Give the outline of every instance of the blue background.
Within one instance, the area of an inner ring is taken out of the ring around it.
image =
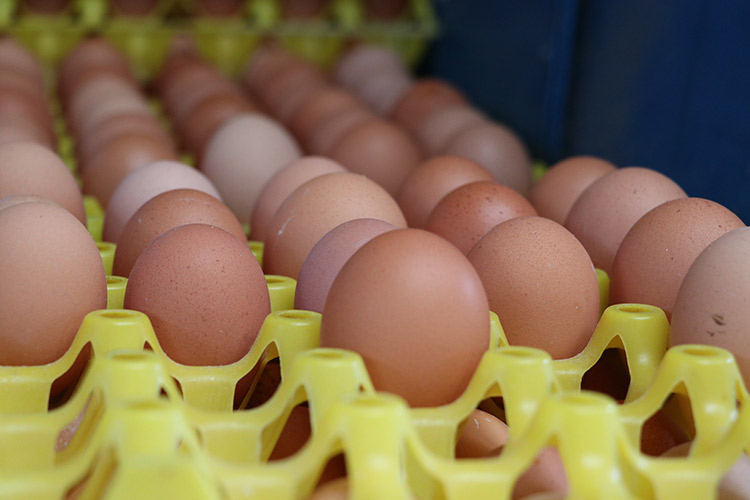
[[[750,11],[749,0],[568,0],[434,0],[434,5],[441,24],[441,34],[427,56],[419,72],[443,77],[463,90],[475,104],[519,133],[536,157],[550,163],[574,154],[591,154],[603,157],[620,166],[644,166],[663,172],[681,185],[688,195],[713,199],[735,212],[746,224],[750,223]]]

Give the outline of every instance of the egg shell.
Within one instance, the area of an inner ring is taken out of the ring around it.
[[[27,194],[40,196],[54,201],[74,215],[82,224],[86,224],[86,216],[81,193],[72,173],[59,156],[44,146],[31,142],[14,142],[0,145],[0,198],[15,194]]]
[[[464,157],[476,162],[492,173],[495,180],[514,189],[524,195],[528,193],[531,183],[531,160],[528,152],[523,142],[511,129],[498,123],[485,122],[465,129],[456,134],[445,146],[442,153]]]
[[[112,96],[112,97],[103,102],[99,102],[94,106],[89,107],[86,114],[75,128],[73,133],[77,136],[87,136],[99,129],[103,123],[110,119],[120,116],[127,115],[134,115],[153,116],[152,111],[148,104],[142,96],[124,95]]]
[[[573,156],[560,161],[551,166],[537,183],[532,188],[528,198],[541,217],[547,217],[563,225],[572,206],[581,193],[596,180],[602,176],[615,170],[615,166],[606,160],[591,156]]]
[[[303,140],[311,134],[325,119],[353,108],[362,108],[362,104],[353,94],[340,88],[328,86],[314,88],[314,91],[296,111],[288,124],[291,131],[299,138]]]
[[[465,97],[457,88],[445,81],[435,78],[423,78],[413,84],[403,95],[393,109],[392,118],[410,131],[418,130],[419,126],[429,115],[437,110],[450,106],[467,104]]]
[[[375,389],[398,394],[414,407],[438,406],[452,402],[465,390],[483,354],[489,346],[489,319],[487,299],[479,277],[464,255],[443,239],[426,231],[417,229],[399,229],[386,232],[367,242],[344,265],[332,285],[323,311],[320,338],[321,346],[349,349],[361,354]]]
[[[216,186],[226,203],[241,221],[249,221],[251,213],[263,187],[273,175],[286,165],[300,157],[301,151],[292,136],[276,121],[258,113],[244,113],[235,116],[223,124],[209,140],[199,168]]]
[[[107,299],[106,276],[96,243],[83,225],[68,211],[51,203],[28,202],[12,205],[0,211],[0,337],[3,347],[0,351],[0,365],[14,366],[25,365],[42,365],[59,359],[70,346],[85,315],[92,311],[105,308]]]
[[[199,104],[195,105],[179,126],[181,141],[185,148],[190,151],[198,158],[202,158],[206,144],[219,127],[228,120],[239,114],[259,111],[259,107],[243,96],[227,93],[213,95],[202,100]]]
[[[725,233],[746,225],[731,211],[716,202],[699,198],[682,198],[663,203],[645,214],[631,227],[619,247],[614,259],[610,282],[610,303],[643,303],[660,307],[669,319],[682,280],[695,259],[706,246]]]
[[[0,145],[12,142],[34,142],[46,147],[52,151],[56,151],[56,144],[50,137],[43,127],[36,123],[31,119],[24,118],[0,117]]]
[[[347,171],[342,165],[325,157],[313,156],[305,156],[288,164],[275,174],[265,185],[253,209],[250,221],[251,231],[251,239],[258,241],[265,241],[267,234],[267,230],[273,216],[286,198],[298,187],[313,178],[330,173],[339,173]]]
[[[568,480],[560,454],[556,448],[548,446],[541,450],[530,466],[518,478],[514,486],[511,498],[515,500],[526,498],[531,498],[530,495],[542,495],[539,500],[543,499],[549,500],[566,498],[565,494],[568,489]],[[500,454],[501,449],[490,452],[487,456],[496,456]]]
[[[399,227],[406,227],[406,222],[394,199],[381,187],[362,175],[347,172],[326,174],[310,180],[298,187],[282,204],[273,217],[269,227],[264,252],[264,268],[267,273],[285,275],[296,279],[306,257],[315,244],[329,231],[341,223],[358,218],[372,218],[379,219]]]
[[[578,354],[588,342],[597,324],[600,310],[598,281],[591,259],[576,238],[562,226],[548,219],[536,216],[514,218],[497,225],[483,236],[470,251],[468,258],[477,270],[486,290],[491,310],[497,313],[510,344],[534,347],[545,350],[555,359],[564,359]]]
[[[331,285],[343,266],[354,253],[366,243],[376,236],[398,228],[392,224],[380,220],[363,218],[348,221],[333,228],[320,239],[311,250],[304,261],[300,270],[295,291],[295,308],[314,311],[322,313]]]
[[[173,145],[173,139],[155,116],[135,113],[137,114],[124,114],[111,117],[99,125],[97,129],[90,131],[87,135],[76,137],[76,152],[81,164],[84,164],[94,156],[95,152],[102,148],[108,143],[121,135],[132,134],[143,134],[153,136],[166,144]]]
[[[34,55],[22,45],[13,38],[8,36],[0,38],[0,64],[6,67],[12,68],[16,71],[22,73],[31,80],[37,82],[42,85],[44,84],[44,76],[43,69],[40,63]]]
[[[280,120],[285,123],[291,120],[296,112],[317,89],[329,86],[327,81],[320,70],[309,64],[300,62],[282,70],[274,78],[263,82],[263,86],[257,90],[257,94],[269,111]]]
[[[688,442],[690,438],[682,428],[669,416],[663,410],[659,410],[645,421],[641,429],[641,452],[650,456],[660,456],[677,445]]]
[[[597,179],[580,195],[571,208],[564,225],[570,231],[581,241],[591,257],[596,267],[610,274],[615,255],[622,241],[629,230],[646,212],[667,201],[686,197],[685,192],[673,181],[659,172],[641,167],[624,167],[611,172]]]
[[[329,152],[329,156],[343,165],[352,172],[363,174],[370,178],[386,189],[390,194],[394,196],[423,159],[421,151],[410,135],[390,121],[380,120],[370,120],[352,128],[349,132],[342,136]]]
[[[288,51],[272,43],[268,43],[256,49],[253,53],[243,71],[242,79],[245,86],[254,93],[269,79],[276,73],[281,71],[286,68],[298,63],[298,59]]]
[[[397,201],[405,216],[409,227],[424,228],[429,215],[441,199],[450,192],[463,185],[473,182],[493,180],[492,175],[485,169],[474,162],[457,156],[437,156],[429,159],[420,164],[402,186],[396,196]]]
[[[55,136],[52,126],[51,116],[47,107],[42,103],[30,97],[25,93],[6,88],[0,92],[0,118],[16,120],[17,119],[30,120],[42,129],[45,133],[49,140],[53,141]]]
[[[480,238],[496,225],[516,217],[538,215],[533,207],[522,195],[510,188],[492,181],[480,181],[466,184],[455,189],[442,198],[430,213],[425,225],[425,229],[438,235],[449,241],[465,254],[469,252]]]
[[[443,147],[454,137],[463,130],[482,123],[486,121],[486,117],[480,112],[472,107],[465,104],[455,104],[457,105],[445,106],[433,111],[418,124],[414,133],[425,151],[431,155],[439,154]]]
[[[349,483],[347,478],[341,478],[325,483],[324,485],[317,487],[309,497],[307,497],[307,500],[347,500],[350,498],[349,491]]]
[[[332,149],[341,139],[345,135],[355,128],[373,119],[374,115],[370,111],[360,107],[352,108],[330,116],[323,120],[302,139],[306,153],[311,154],[329,156]]]
[[[670,337],[670,345],[695,344],[708,344],[726,349],[734,355],[746,386],[750,386],[750,336],[747,329],[750,324],[750,249],[750,228],[743,227],[722,235],[711,243],[698,255],[685,276],[678,292],[672,314]]]
[[[138,168],[127,175],[114,191],[106,208],[105,218],[103,228],[103,240],[118,243],[122,231],[132,216],[142,205],[155,196],[170,190],[186,188],[202,191],[222,201],[219,192],[207,177],[196,169],[180,162],[172,161],[157,161]]]
[[[160,193],[145,202],[134,214],[123,228],[122,235],[116,247],[113,265],[113,275],[128,277],[137,259],[153,240],[165,232],[180,225],[197,223],[215,226],[225,230],[243,241],[245,237],[241,224],[226,206],[216,198],[204,192],[193,189],[175,189]]]
[[[504,422],[493,415],[477,408],[470,414],[461,431],[458,437],[456,445],[455,454],[456,458],[482,458],[500,448],[506,444],[509,432],[508,427]]]
[[[270,313],[270,300],[263,272],[245,241],[220,228],[204,224],[188,224],[171,229],[154,240],[139,257],[132,269],[125,294],[124,307],[148,314],[162,349],[174,361],[187,365],[226,365],[237,361],[248,353],[266,316]]]
[[[167,160],[178,161],[178,155],[171,145],[155,137],[141,133],[121,135],[107,143],[104,147],[94,154],[90,161],[85,163],[81,173],[83,184],[83,193],[95,196],[101,205],[106,207],[112,194],[127,175],[138,168],[159,160]]]

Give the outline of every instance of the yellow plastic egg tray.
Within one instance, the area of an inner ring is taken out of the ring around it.
[[[329,458],[344,453],[352,499],[383,499],[462,500],[510,498],[514,483],[546,445],[558,448],[569,482],[569,499],[674,499],[701,500],[715,498],[716,484],[750,442],[750,407],[746,390],[731,353],[705,345],[668,348],[669,325],[663,311],[653,306],[626,304],[607,307],[585,351],[570,359],[556,361],[539,349],[508,346],[497,316],[493,314],[491,342],[464,394],[453,403],[437,408],[409,408],[400,398],[374,391],[361,357],[350,351],[318,348],[321,314],[293,309],[294,279],[268,276],[273,306],[251,351],[241,360],[229,366],[186,367],[171,360],[162,352],[148,318],[140,312],[114,308],[92,312],[85,318],[69,351],[53,364],[31,367],[0,367],[0,499],[58,499],[77,488],[81,498],[114,499],[154,498],[299,500],[310,495]],[[463,423],[476,407],[502,397],[504,416],[512,432],[500,457],[455,460],[453,449]],[[689,458],[649,457],[639,451],[641,425],[661,407],[677,415],[693,439]],[[631,378],[625,402],[619,405],[606,395],[580,390],[582,377],[609,347],[624,352]],[[282,382],[267,402],[252,409],[243,409],[253,387],[238,410],[234,409],[236,383],[254,368],[258,374],[274,359],[278,359]],[[267,460],[294,406],[304,403],[309,406],[312,434],[306,445],[291,457],[271,462]],[[92,356],[79,382],[63,404],[50,409],[50,384],[67,371],[87,344]],[[79,428],[65,448],[58,450],[59,433],[82,414]],[[110,296],[110,307],[121,304],[122,282]]]
[[[193,0],[159,0],[152,14],[135,17],[118,15],[107,0],[71,0],[64,12],[53,15],[40,15],[29,11],[22,0],[1,0],[0,5],[0,33],[9,33],[34,51],[47,66],[55,67],[62,57],[84,37],[93,33],[104,35],[130,58],[137,76],[144,80],[149,80],[161,66],[173,37],[181,33],[191,33],[201,54],[228,74],[235,75],[240,72],[255,47],[264,40],[273,39],[289,50],[324,67],[331,66],[350,41],[365,41],[383,44],[395,49],[407,64],[414,65],[420,60],[429,43],[438,34],[438,23],[430,0],[409,0],[404,13],[400,18],[384,22],[367,20],[360,0],[330,0],[322,18],[311,20],[292,20],[283,18],[280,0],[245,0],[240,13],[232,18],[213,18],[197,15]]]

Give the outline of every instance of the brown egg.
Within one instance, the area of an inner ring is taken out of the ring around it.
[[[445,107],[459,105],[467,105],[466,100],[462,93],[447,82],[436,78],[425,78],[415,82],[412,86],[401,98],[393,110],[392,116],[397,122],[411,131],[417,130],[422,122],[432,113]]]
[[[325,15],[329,1],[327,0],[281,0],[281,5],[282,17],[286,19],[308,19],[321,17]]]
[[[515,500],[525,499],[546,500],[562,500],[567,498],[566,493],[568,489],[568,480],[560,454],[556,448],[548,446],[541,450],[533,462],[526,471],[519,476],[514,486],[511,498]],[[501,450],[496,450],[489,453],[488,456],[498,456]]]
[[[170,190],[188,188],[204,192],[221,201],[221,196],[208,178],[196,169],[182,163],[173,161],[157,161],[138,168],[127,175],[114,191],[106,208],[105,218],[102,233],[104,241],[118,243],[122,231],[132,216],[142,205],[155,196]]]
[[[390,231],[375,237],[363,246],[347,261],[334,281],[324,307],[320,336],[321,346],[349,349],[361,354],[375,389],[398,394],[414,407],[437,406],[453,402],[465,390],[483,354],[489,346],[489,319],[487,299],[479,277],[466,258],[454,247],[440,237],[419,229],[402,229]]]
[[[189,113],[191,109],[203,99],[216,93],[233,92],[239,93],[239,89],[231,82],[224,78],[217,68],[201,60],[197,60],[190,64],[180,67],[180,72],[175,74],[170,80],[166,81],[160,95],[169,114],[179,122]]]
[[[472,161],[457,156],[438,156],[429,159],[419,165],[402,186],[397,195],[396,199],[405,216],[409,227],[424,228],[430,213],[442,198],[450,192],[459,187],[470,182],[487,181],[493,181],[492,175],[485,169]]]
[[[349,482],[347,478],[340,478],[335,480],[334,480],[317,487],[310,496],[308,496],[306,500],[347,500],[350,498],[349,493]]]
[[[233,117],[239,114],[258,111],[258,107],[245,97],[229,93],[231,94],[217,94],[206,98],[192,108],[191,112],[186,116],[180,126],[181,141],[187,150],[191,151],[196,157],[201,158],[206,144],[221,125]]]
[[[210,139],[206,145],[200,168],[218,189],[226,203],[233,211],[240,221],[248,221],[262,188],[271,177],[283,167],[301,156],[301,151],[292,136],[276,121],[258,113],[244,113],[235,116],[223,124]]]
[[[455,451],[456,458],[483,458],[501,448],[506,444],[509,432],[508,427],[504,422],[493,415],[482,410],[476,409],[469,416],[457,440]]]
[[[303,140],[304,147],[308,154],[312,154],[328,156],[333,147],[347,134],[355,128],[375,118],[372,112],[361,107],[346,110],[328,117],[320,122],[317,127],[311,130]]]
[[[244,85],[254,93],[267,81],[271,80],[275,73],[282,71],[286,68],[295,65],[298,61],[296,57],[288,51],[275,44],[266,44],[256,49],[249,60],[243,72],[242,78]]]
[[[136,134],[143,134],[151,136],[167,144],[173,145],[173,139],[155,116],[140,114],[126,114],[113,117],[100,124],[98,128],[89,132],[88,135],[77,137],[76,147],[78,157],[83,159],[92,157],[96,151],[102,148],[109,142],[121,135]]]
[[[86,216],[81,194],[75,179],[72,173],[59,156],[44,146],[31,142],[15,142],[0,145],[0,198],[15,194],[28,194],[40,196],[54,201],[74,215],[82,224],[86,224]]]
[[[466,129],[485,122],[486,118],[482,113],[472,107],[463,104],[441,107],[431,113],[417,125],[414,133],[424,150],[431,155],[438,155],[446,144],[462,131]]]
[[[384,189],[364,176],[352,173],[332,173],[314,178],[303,184],[287,197],[275,214],[268,229],[264,254],[264,268],[267,273],[285,275],[296,279],[306,257],[315,244],[329,231],[341,223],[358,218],[372,218],[379,219],[399,227],[405,227],[406,223],[396,202]]]
[[[311,434],[311,427],[309,409],[305,406],[298,405],[291,410],[283,429],[269,458],[269,461],[280,460],[291,456],[298,452],[306,443],[309,439]]]
[[[56,145],[46,130],[31,119],[23,118],[0,117],[0,145],[12,142],[34,142],[46,147],[51,150],[56,150]]]
[[[610,303],[643,303],[661,307],[669,319],[680,286],[685,275],[697,256],[713,241],[723,234],[746,225],[735,214],[718,203],[700,198],[682,198],[663,203],[645,214],[632,226],[622,241],[614,259],[610,281]]]
[[[83,192],[96,197],[101,205],[106,207],[112,194],[123,179],[130,173],[140,167],[159,160],[178,160],[177,154],[170,144],[166,144],[158,138],[140,133],[120,135],[109,142],[82,165]]]
[[[95,242],[84,226],[67,210],[49,203],[26,202],[10,206],[0,211],[0,337],[3,347],[0,351],[0,365],[16,366],[47,364],[60,358],[70,346],[85,315],[91,311],[106,308],[107,288],[104,268]]]
[[[145,16],[153,13],[158,4],[158,0],[112,0],[112,7],[116,14],[131,16]]]
[[[166,354],[175,361],[187,365],[223,365],[236,362],[248,353],[266,316],[270,313],[270,302],[267,285],[262,270],[245,241],[218,227],[202,224],[187,224],[170,230],[155,239],[138,258],[130,274],[123,307],[140,311],[148,315],[161,346]]]
[[[615,170],[615,166],[606,160],[590,156],[575,156],[564,159],[553,165],[532,188],[529,197],[530,201],[540,215],[551,219],[563,225],[572,206],[581,193],[596,180],[602,176]]]
[[[322,313],[331,285],[343,266],[354,253],[366,243],[378,235],[398,228],[392,224],[376,219],[361,218],[348,221],[333,228],[320,239],[311,250],[304,261],[300,270],[295,291],[295,308],[315,311]]]
[[[241,240],[246,240],[241,224],[227,207],[217,199],[210,195],[194,189],[175,189],[158,194],[140,206],[124,227],[116,248],[113,266],[113,275],[128,277],[138,257],[158,236],[171,229],[186,224],[208,224],[225,230]]]
[[[51,116],[46,106],[33,98],[29,97],[27,93],[13,90],[9,88],[5,88],[0,90],[0,118],[14,120],[30,120],[44,131],[49,141],[54,142],[55,135],[52,126]]]
[[[27,49],[13,38],[8,36],[0,37],[0,66],[11,68],[15,71],[21,73],[30,80],[42,85],[44,84],[44,74],[42,66],[36,57]]]
[[[528,151],[519,137],[507,127],[498,123],[487,122],[462,130],[445,145],[443,153],[471,159],[491,172],[495,180],[514,189],[524,195],[528,193],[531,183],[531,161]]]
[[[87,68],[99,67],[118,75],[131,75],[129,61],[113,44],[103,37],[91,37],[79,42],[63,59],[58,69],[58,83],[62,95],[65,99],[76,85],[79,75],[84,75]]]
[[[555,359],[564,359],[578,354],[588,342],[598,322],[600,305],[598,282],[592,262],[582,245],[562,226],[546,218],[531,216],[512,219],[497,225],[480,239],[469,253],[468,258],[477,270],[486,290],[491,310],[497,313],[510,344],[534,347],[545,350]]]
[[[364,175],[376,182],[394,196],[422,160],[422,153],[411,137],[403,130],[390,121],[382,120],[370,120],[355,127],[343,136],[330,150],[329,156],[340,163],[353,172]]]
[[[97,106],[97,104],[118,96],[129,96],[137,98],[142,96],[137,89],[130,83],[118,77],[111,75],[106,75],[98,78],[89,80],[82,84],[77,92],[69,95],[65,100],[66,117],[73,130],[78,128],[92,108]]]
[[[565,227],[579,239],[591,257],[596,267],[610,274],[615,255],[624,237],[636,221],[651,209],[667,201],[686,197],[685,192],[669,178],[653,170],[639,167],[625,167],[606,174],[595,181],[580,195],[571,208],[565,222]]]
[[[309,180],[324,174],[346,172],[345,168],[337,162],[323,157],[307,156],[294,161],[279,170],[265,185],[253,209],[250,221],[251,233],[251,239],[258,241],[265,241],[268,227],[273,216],[284,201],[295,189]]]
[[[133,115],[139,115],[147,117],[153,116],[153,112],[148,104],[142,96],[127,95],[112,96],[104,102],[99,102],[94,106],[89,107],[87,113],[75,127],[73,131],[76,136],[81,137],[87,137],[93,134],[107,121],[120,116]]]
[[[424,228],[447,239],[466,255],[480,238],[496,225],[516,217],[537,215],[533,207],[522,195],[510,188],[492,181],[478,181],[460,186],[441,199],[430,214]]]
[[[362,108],[361,102],[350,92],[331,86],[324,86],[317,88],[297,110],[289,123],[290,130],[299,138],[303,140],[307,137],[326,119],[353,108]]]
[[[408,4],[409,4],[408,0],[364,0],[364,5],[366,18],[380,20],[392,20],[404,15]]]
[[[747,333],[750,322],[750,263],[750,228],[743,227],[725,234],[711,243],[698,255],[685,276],[678,292],[672,313],[670,345],[693,344],[706,344],[721,347],[728,350],[734,355],[747,387],[750,387],[750,338]]]
[[[669,416],[663,410],[659,410],[644,422],[641,431],[641,452],[650,456],[660,456],[677,445],[688,442],[690,438],[682,428]]]
[[[312,65],[298,61],[297,63],[277,73],[272,80],[267,80],[257,92],[259,97],[270,112],[284,123],[289,122],[294,115],[315,91],[328,86],[326,79],[320,70]]]

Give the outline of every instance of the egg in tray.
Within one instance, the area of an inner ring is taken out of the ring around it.
[[[20,76],[0,79],[10,105],[0,107],[0,399],[0,498],[90,498],[303,499],[348,498],[705,499],[747,495],[749,419],[742,348],[726,343],[739,336],[747,269],[748,228],[730,212],[714,202],[688,197],[674,182],[647,168],[614,166],[602,159],[575,156],[548,169],[534,167],[522,141],[505,126],[486,117],[446,81],[413,78],[398,57],[380,46],[355,44],[327,72],[272,43],[257,48],[237,79],[222,71],[194,45],[177,43],[152,82],[144,86],[112,39],[90,37],[65,55],[52,93],[38,62],[8,37],[0,45],[1,64]]]

